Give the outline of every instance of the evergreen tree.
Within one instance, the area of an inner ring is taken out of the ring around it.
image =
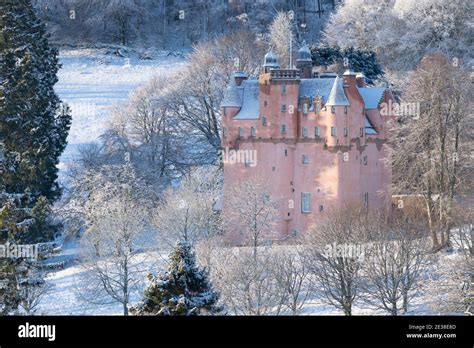
[[[40,195],[52,201],[59,197],[60,191],[57,182],[57,166],[59,157],[66,145],[66,140],[71,121],[71,117],[67,108],[63,107],[53,88],[57,80],[57,74],[59,67],[57,49],[50,47],[47,38],[45,27],[37,18],[29,0],[1,0],[0,5],[0,142],[3,146],[5,168],[2,174],[2,185],[7,193],[31,193],[34,202]]]
[[[342,48],[336,46],[322,45],[315,45],[311,47],[313,66],[328,66],[334,64],[344,65],[344,60],[346,60],[348,64],[347,68],[349,68],[356,72],[360,72],[364,73],[367,82],[371,84],[376,80],[384,75],[383,71],[377,60],[377,57],[375,53],[369,50],[357,49],[350,47],[342,49]]]
[[[45,215],[48,211],[47,206],[60,196],[60,190],[56,181],[57,177],[59,157],[64,150],[71,120],[68,108],[62,105],[53,88],[57,80],[57,74],[59,67],[57,50],[49,46],[44,25],[39,21],[34,12],[29,0],[0,0],[0,179],[0,188],[3,197],[0,201],[0,208],[13,214],[8,217],[3,214],[3,221],[9,220],[8,226],[3,225],[2,232],[15,236],[17,241],[28,242],[37,242],[51,238],[53,226],[45,226],[48,220]],[[7,204],[11,205],[7,209],[2,205]]]
[[[190,245],[186,242],[178,242],[174,250],[170,256],[170,264],[167,272],[157,277],[150,274],[148,277],[150,284],[144,293],[144,299],[137,305],[131,308],[130,311],[133,315],[197,315],[207,313],[216,313],[221,310],[216,304],[218,300],[218,294],[213,288],[208,279],[208,274],[207,270],[199,268],[196,264],[195,256]]]

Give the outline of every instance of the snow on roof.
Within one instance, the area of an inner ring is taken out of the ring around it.
[[[370,121],[367,115],[365,115],[365,123],[364,121],[365,133],[368,135],[377,135],[378,133],[375,128]]]
[[[383,87],[371,87],[373,88],[362,87],[364,88],[358,87],[358,90],[364,101],[365,107],[367,109],[377,109],[384,95],[384,93],[386,89]]]
[[[235,71],[232,77],[234,78],[238,77],[243,78],[248,78],[248,74],[246,72],[240,71]]]
[[[232,77],[230,84],[224,92],[224,97],[221,103],[221,107],[241,107],[242,103],[242,96],[243,88],[236,85],[235,81]]]
[[[342,80],[340,77],[336,77],[335,79],[328,98],[326,105],[333,106],[348,106],[349,104],[348,100],[345,94],[342,82]]]
[[[310,97],[311,99],[317,96],[322,96],[324,101],[328,100],[329,95],[333,84],[335,79],[333,78],[313,78],[311,79],[301,79],[300,82],[299,93],[299,97]]]
[[[258,80],[246,80],[242,82],[241,86],[243,90],[242,97],[242,106],[240,111],[236,115],[233,119],[241,120],[248,119],[259,119],[259,84]]]

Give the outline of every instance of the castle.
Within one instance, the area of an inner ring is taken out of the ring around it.
[[[246,178],[257,177],[264,179],[269,188],[268,195],[278,198],[280,216],[277,222],[277,233],[282,238],[296,237],[304,233],[308,227],[332,208],[348,203],[359,203],[369,209],[388,209],[390,205],[389,187],[392,175],[390,165],[386,162],[387,152],[386,143],[394,116],[382,111],[393,97],[387,88],[366,87],[364,75],[348,70],[341,77],[334,73],[317,74],[312,71],[311,52],[305,44],[299,49],[295,69],[280,69],[276,55],[270,51],[265,56],[259,79],[249,79],[247,74],[240,72],[234,73],[221,104],[222,118],[222,145],[224,149],[242,150],[246,153],[256,153],[255,159],[224,163],[224,188],[228,187]]]

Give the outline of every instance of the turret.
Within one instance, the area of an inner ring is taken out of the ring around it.
[[[301,78],[311,78],[312,76],[312,65],[311,52],[308,46],[304,40],[300,49],[299,48],[296,64],[297,69],[299,69]]]
[[[265,54],[263,68],[265,73],[267,73],[272,69],[279,69],[280,67],[279,65],[277,56],[270,50],[266,55]]]

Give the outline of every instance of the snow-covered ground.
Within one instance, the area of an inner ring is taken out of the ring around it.
[[[113,104],[125,102],[130,92],[136,87],[149,81],[154,75],[177,68],[185,62],[181,56],[170,55],[166,52],[158,52],[153,54],[153,59],[141,60],[136,52],[122,52],[124,57],[113,54],[113,50],[99,49],[60,50],[60,62],[62,66],[58,74],[59,80],[55,88],[61,99],[70,106],[72,113],[72,125],[68,139],[68,145],[61,158],[60,169],[60,178],[67,168],[67,163],[74,158],[80,145],[96,141],[106,128],[110,108]]]
[[[77,295],[81,293],[81,275],[85,271],[77,260],[79,252],[77,245],[74,241],[70,241],[63,245],[64,250],[59,256],[61,261],[65,261],[66,265],[64,269],[57,270],[47,277],[47,281],[51,288],[39,304],[36,314],[41,315],[123,315],[122,308],[119,303],[109,304],[92,304],[84,301]],[[140,254],[138,258],[143,259],[144,279],[146,274],[150,272],[155,274],[166,268],[168,256],[171,251],[168,247],[163,247],[158,251],[147,251]],[[305,304],[302,311],[302,315],[344,315],[341,311],[325,303],[320,299],[321,293],[314,292]],[[432,310],[429,301],[435,300],[423,289],[410,303],[407,315],[440,315]],[[353,315],[387,315],[385,311],[370,309],[364,301],[360,300],[355,303],[353,310]],[[458,252],[442,252],[439,256],[439,260],[433,264],[430,272],[437,271],[445,265],[446,261],[461,257]],[[140,299],[145,283],[131,295],[131,303],[137,303]],[[285,246],[276,248],[287,248]]]
[[[148,82],[154,75],[178,68],[185,62],[181,55],[170,54],[166,52],[152,52],[153,59],[141,60],[136,52],[119,51],[124,57],[114,54],[114,49],[107,49],[73,49],[61,50],[59,56],[62,67],[58,74],[59,80],[55,88],[62,101],[68,104],[72,113],[72,124],[68,139],[68,145],[60,160],[60,180],[63,185],[68,164],[77,156],[78,148],[82,145],[96,142],[106,128],[111,106],[117,103],[125,102],[130,92],[137,87]],[[38,314],[66,315],[107,314],[121,314],[121,308],[119,304],[98,306],[85,303],[78,300],[75,295],[77,277],[83,270],[78,266],[76,260],[78,251],[76,247],[76,243],[73,241],[63,246],[64,250],[59,257],[59,261],[66,261],[66,268],[48,276],[48,281],[52,288],[41,303]]]

